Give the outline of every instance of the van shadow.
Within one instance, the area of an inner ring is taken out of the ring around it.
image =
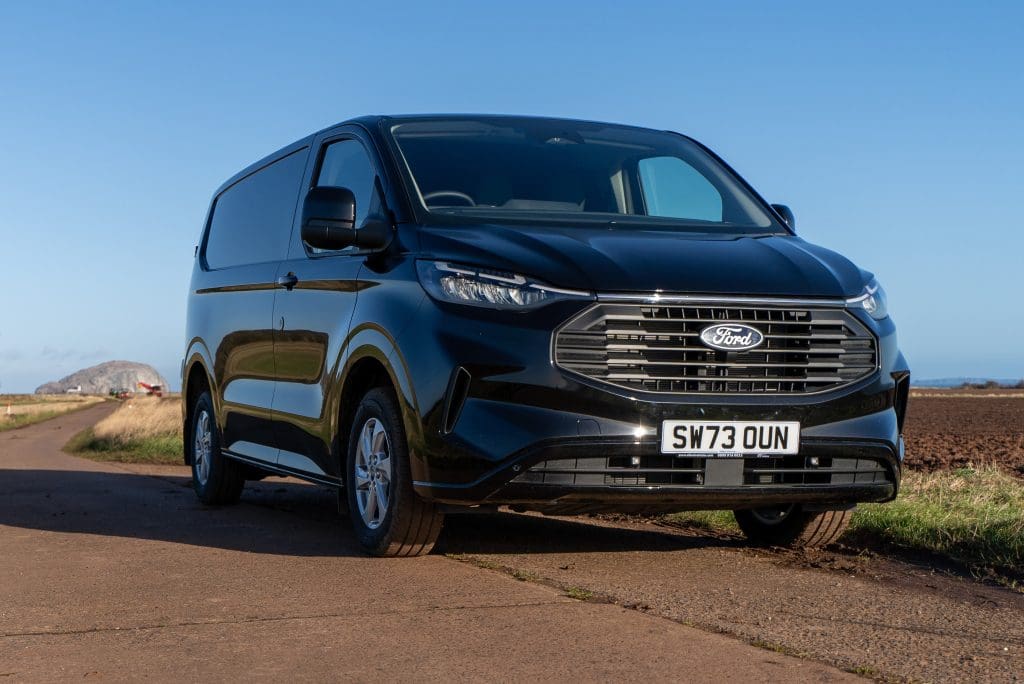
[[[346,519],[338,515],[336,493],[329,488],[272,479],[247,483],[239,506],[205,507],[196,499],[187,476],[68,470],[0,470],[0,525],[71,534],[88,534],[152,540],[265,554],[317,557],[363,556]],[[499,512],[493,514],[449,515],[436,552],[459,554],[523,554],[630,551],[668,551],[715,546],[737,546],[737,541],[710,536],[674,534],[664,531],[609,526],[578,520]]]
[[[544,554],[642,551],[666,552],[703,548],[734,548],[744,546],[740,539],[717,536],[696,529],[683,531],[651,526],[649,530],[631,526],[614,526],[585,517],[573,518],[555,518],[536,515],[500,512],[491,514],[455,515],[448,517],[439,545],[440,552],[455,554]]]
[[[190,488],[190,477],[148,475],[125,472],[106,472],[67,470],[0,470],[0,525],[62,533],[100,535],[161,541],[266,554],[313,556],[363,555],[346,526],[339,524],[335,494],[326,488],[267,480],[248,484],[239,506],[208,507],[201,505]]]

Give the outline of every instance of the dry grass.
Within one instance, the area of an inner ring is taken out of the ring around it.
[[[147,396],[128,400],[116,411],[92,427],[75,436],[65,448],[73,453],[99,460],[134,462],[180,464],[182,460],[182,441],[181,398],[176,396],[160,398]]]
[[[96,424],[93,430],[95,438],[126,444],[154,437],[176,436],[180,438],[182,429],[181,403],[179,398],[160,398],[147,396],[128,400],[116,411]]]
[[[58,404],[89,402],[94,403],[103,398],[95,395],[69,394],[0,394],[0,408],[6,409],[7,404],[15,407],[23,405]]]
[[[21,427],[39,422],[104,401],[103,397],[84,395],[0,395],[0,431]]]

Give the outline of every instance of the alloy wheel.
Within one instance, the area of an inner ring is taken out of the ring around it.
[[[212,450],[212,431],[210,415],[205,409],[197,417],[194,430],[194,443],[192,457],[195,473],[200,485],[205,486],[209,478]]]
[[[369,418],[362,427],[356,448],[354,467],[355,496],[360,515],[368,529],[377,529],[382,524],[387,514],[390,503],[392,474],[390,440],[382,422],[376,418]]]

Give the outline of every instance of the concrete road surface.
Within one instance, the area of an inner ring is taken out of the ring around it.
[[[64,441],[111,410],[104,405],[0,436],[0,682],[71,680],[267,680],[285,677],[312,680],[530,680],[843,681],[857,678],[829,666],[777,653],[618,605],[581,602],[556,589],[437,555],[418,559],[372,559],[361,555],[324,489],[269,480],[251,485],[239,506],[206,509],[198,504],[181,469],[141,469],[79,459],[60,452]]]

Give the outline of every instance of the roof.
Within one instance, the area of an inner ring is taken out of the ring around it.
[[[215,192],[215,197],[232,185],[272,162],[310,145],[315,137],[323,133],[344,125],[359,125],[368,130],[375,130],[381,122],[447,119],[454,120],[489,119],[493,120],[512,119],[529,119],[541,121],[595,124],[649,131],[656,131],[657,129],[616,123],[561,117],[503,114],[458,113],[438,113],[434,114],[413,114],[365,115],[345,120],[323,128],[277,150],[250,164],[223,183]]]

